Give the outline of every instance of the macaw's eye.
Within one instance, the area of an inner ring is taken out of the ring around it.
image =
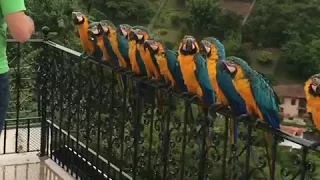
[[[312,84],[316,86],[320,85],[320,79],[316,78],[313,78],[312,80]]]

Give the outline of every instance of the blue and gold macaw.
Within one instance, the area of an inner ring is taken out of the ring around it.
[[[270,85],[263,76],[254,70],[243,60],[239,58],[235,57],[229,57],[222,61],[220,68],[224,71],[231,75],[233,79],[233,83],[236,89],[245,101],[248,115],[255,116],[264,121],[270,126],[275,129],[280,129],[279,101],[278,97]],[[266,149],[267,153],[269,167],[271,171],[271,165],[274,161],[271,157],[272,153],[271,148],[272,145],[271,140],[272,134],[265,132]],[[270,177],[273,176],[270,170]]]
[[[174,51],[170,50],[162,43],[160,39],[156,38],[151,38],[145,41],[145,46],[152,51],[155,55],[156,61],[160,71],[160,74],[163,75],[167,83],[171,85],[172,87],[177,88],[178,88],[180,92],[187,92],[187,88],[184,82],[181,70],[180,69],[180,65],[178,61],[178,55]]]
[[[77,30],[79,35],[81,44],[83,51],[84,51],[82,55],[85,57],[87,57],[91,55],[93,56],[95,52],[95,48],[96,50],[94,43],[89,39],[88,34],[89,27],[90,21],[89,23],[89,18],[81,12],[75,12],[77,11],[73,12],[72,13],[73,21],[76,26],[77,26]]]
[[[109,20],[103,20],[99,22],[104,31],[105,35],[105,39],[106,38],[109,40],[107,42],[111,45],[111,49],[107,49],[111,56],[111,58],[115,59],[117,60],[120,67],[124,68],[128,68],[130,65],[130,61],[128,55],[129,48],[128,47],[128,42],[125,38],[125,37],[119,34],[119,31],[117,31],[117,27]],[[125,55],[127,56],[123,56],[123,54]]]
[[[207,69],[207,63],[205,59],[201,56],[199,46],[196,40],[193,36],[185,36],[180,44],[179,49],[178,61],[180,65],[184,81],[187,88],[188,92],[195,94],[202,98],[205,104],[209,106],[215,103],[215,92],[212,85]]]
[[[219,67],[221,66],[222,62],[225,58],[225,49],[223,45],[220,41],[213,37],[208,37],[201,40],[200,48],[202,53],[205,54],[208,66],[208,72],[213,86],[216,93],[218,102],[225,106],[230,106],[232,112],[233,118],[231,131],[232,141],[232,145],[235,145],[237,143],[238,135],[238,122],[236,119],[237,117],[247,113],[246,106],[244,99],[240,95],[235,88],[232,81],[232,77],[228,74],[222,71]]]
[[[150,78],[154,77],[156,80],[161,81],[162,79],[162,77],[160,73],[160,70],[157,63],[153,52],[152,52],[147,48],[145,46],[145,40],[148,40],[150,36],[150,33],[148,29],[142,26],[135,26],[131,28],[131,35],[133,36],[129,37],[133,39],[136,41],[136,47],[145,65],[147,73],[147,77]]]
[[[97,29],[97,27],[99,23],[98,22],[94,22],[89,25],[87,34],[88,34],[89,41],[93,41],[92,42],[94,46],[93,52],[92,56],[93,56],[97,59],[101,59],[104,55],[103,51],[101,50],[104,50],[99,47],[101,47],[102,37],[99,33]]]
[[[147,74],[146,66],[145,65],[138,50],[137,49],[137,38],[136,34],[132,31],[131,32],[132,27],[131,26],[129,34],[127,35],[129,42],[129,58],[131,66],[132,71],[137,74],[139,75],[146,76]]]
[[[208,37],[201,40],[200,45],[200,52],[205,56],[207,61],[208,71],[213,87],[216,93],[218,103],[224,106],[230,106],[233,118],[231,122],[230,135],[233,138],[230,138],[232,147],[233,155],[237,156],[236,155],[236,150],[239,131],[239,123],[236,118],[244,114],[247,114],[246,105],[244,100],[237,91],[234,86],[232,81],[232,77],[227,73],[223,71],[219,68],[223,62],[226,56],[224,45],[220,41],[213,37]],[[236,162],[237,161],[236,157],[234,157]]]
[[[196,40],[193,36],[185,36],[180,44],[179,48],[179,52],[178,59],[185,84],[187,88],[188,92],[198,95],[204,102],[204,106],[200,109],[207,117],[207,108],[203,107],[209,106],[215,103],[215,92],[212,85],[207,69],[207,64],[205,59],[201,56],[199,46]],[[210,133],[206,126],[206,133],[207,131],[206,140],[206,144],[207,148],[211,147],[211,141],[209,137],[208,137]]]
[[[315,126],[316,130],[316,131],[320,131],[320,74],[316,74],[312,76],[305,82],[304,90],[306,95],[307,105],[307,113],[309,113],[310,117],[310,118]],[[320,146],[320,141],[316,141],[310,146],[315,147]]]
[[[120,67],[120,64],[118,59],[115,53],[112,48],[111,44],[108,37],[109,31],[108,33],[108,28],[99,22],[97,26],[98,31],[102,36],[103,41],[102,41],[104,46],[103,50],[104,52],[105,50],[109,57],[108,58],[110,59],[106,59],[104,60],[108,60],[113,67]]]

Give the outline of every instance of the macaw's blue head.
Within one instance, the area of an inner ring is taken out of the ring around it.
[[[150,33],[150,32],[146,27],[140,26],[133,26],[131,29],[129,36],[130,41],[131,40],[135,40],[138,43],[143,44],[145,40],[149,39]]]
[[[150,49],[148,50],[154,53],[154,54],[163,53],[165,52],[166,48],[165,46],[159,38],[155,37],[150,37],[149,39],[144,42],[144,48],[146,49]]]
[[[103,31],[101,32],[103,32],[108,35],[111,31],[115,31],[116,30],[116,26],[109,20],[102,20],[99,22],[99,26],[100,30],[102,29]]]
[[[209,60],[216,60],[214,61],[225,59],[225,49],[223,44],[217,39],[213,37],[208,37],[201,40],[200,45],[200,52],[206,56]]]
[[[199,52],[199,46],[194,37],[189,35],[186,35],[181,42],[179,48],[180,53],[184,55],[191,55],[195,54]]]
[[[220,65],[220,69],[229,74],[235,79],[246,78],[253,71],[246,61],[242,60],[242,59],[237,57],[231,56],[232,57],[228,57],[224,60],[222,60],[222,62]]]
[[[94,41],[94,43],[97,39],[97,37],[103,34],[103,30],[102,32],[101,28],[99,28],[99,24],[98,22],[94,22],[90,24],[88,28],[88,36],[89,40]]]
[[[84,24],[85,21],[88,21],[88,19],[82,12],[78,11],[74,11],[73,13],[72,11],[72,18],[73,22],[75,25],[79,25]]]
[[[316,74],[314,75],[310,78],[311,82],[309,86],[309,93],[315,96],[319,97],[320,95],[320,74]]]
[[[128,24],[121,24],[117,27],[119,28],[117,29],[120,34],[120,35],[124,36],[127,40],[129,40],[129,36],[128,36],[130,32],[132,27]]]

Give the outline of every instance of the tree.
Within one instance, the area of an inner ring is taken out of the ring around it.
[[[234,31],[240,29],[240,23],[241,17],[232,12],[228,11],[223,12],[220,6],[220,1],[210,0],[187,0],[187,8],[190,14],[190,18],[188,27],[194,35],[202,38],[208,36],[214,36],[222,41],[226,38],[226,34],[230,31]]]
[[[319,64],[320,54],[319,52],[320,48],[320,38],[317,38],[308,43],[303,43],[302,40],[297,39],[289,41],[285,44],[283,45],[282,50],[283,52],[281,58],[286,62],[288,66],[288,70],[292,72],[292,74],[300,77],[301,79],[305,79],[316,73],[320,70],[320,62]],[[300,73],[295,73],[298,72]]]
[[[226,55],[229,56],[236,56],[240,58],[241,58],[249,63],[250,63],[250,59],[248,53],[248,52],[244,44],[242,44],[242,36],[240,32],[232,32],[227,36],[226,41],[223,42],[226,50]]]

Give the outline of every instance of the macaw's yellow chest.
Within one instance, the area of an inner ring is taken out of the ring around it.
[[[156,60],[158,64],[160,71],[160,72],[165,78],[167,83],[169,83],[173,86],[175,86],[175,81],[170,71],[168,66],[166,57],[164,57],[160,55],[156,55]]]
[[[90,40],[89,39],[88,32],[89,24],[86,22],[82,23],[84,24],[78,25],[78,30],[81,43],[83,50],[88,51],[91,55],[93,54],[95,49],[94,46],[93,42]]]
[[[217,97],[217,100],[224,105],[228,105],[228,101],[225,96],[221,89],[220,88],[218,84],[217,78],[216,63],[216,62],[217,61],[208,59],[207,62],[208,69],[208,73],[214,89],[216,93]]]
[[[311,95],[307,96],[307,101],[308,111],[312,113],[312,118],[317,129],[320,130],[320,97],[315,97]]]
[[[99,36],[98,36],[97,40],[97,44],[102,52],[103,54],[104,61],[105,60],[109,60],[109,61],[111,60],[110,57],[107,52],[106,47],[105,49],[104,39],[102,35],[101,35]]]
[[[258,107],[253,94],[251,90],[251,87],[249,82],[248,79],[235,79],[234,78],[233,83],[236,89],[244,100],[246,104],[246,106],[248,113],[254,115],[252,114],[259,115],[257,116],[261,119],[264,119],[262,114],[259,108]]]
[[[181,70],[185,84],[186,85],[189,92],[199,95],[201,98],[202,96],[201,91],[200,93],[201,88],[199,83],[195,74],[196,66],[195,62],[194,61],[194,56],[189,56],[179,55],[178,60],[180,64]]]
[[[131,65],[132,71],[135,73],[140,74],[141,72],[141,71],[137,62],[136,54],[137,52],[136,46],[136,42],[134,41],[129,41],[129,57]]]
[[[150,51],[144,49],[143,45],[141,44],[137,44],[137,48],[140,54],[142,59],[144,62],[147,70],[147,74],[149,78],[154,77],[159,80],[161,78],[160,76],[160,72],[158,72],[158,71],[154,63],[153,63]]]
[[[119,61],[120,66],[126,68],[127,66],[127,64],[119,49],[119,46],[117,38],[117,34],[115,30],[111,30],[110,34],[109,35],[109,40],[111,44],[112,49],[115,54],[117,57]]]

